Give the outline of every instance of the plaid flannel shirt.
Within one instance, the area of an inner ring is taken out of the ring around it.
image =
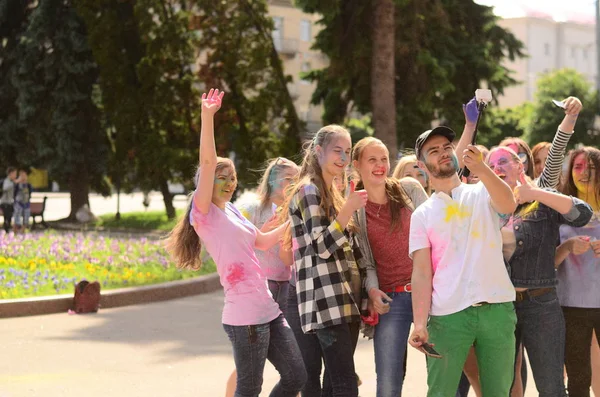
[[[339,324],[360,321],[359,304],[355,301],[350,284],[349,272],[354,261],[361,275],[361,308],[366,309],[366,295],[364,291],[365,269],[362,255],[356,241],[351,234],[347,232],[337,220],[329,220],[320,205],[320,197],[317,187],[311,183],[300,188],[291,200],[289,210],[291,224],[293,252],[297,275],[296,287],[302,328],[305,333]]]

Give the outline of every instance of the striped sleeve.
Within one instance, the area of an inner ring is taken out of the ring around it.
[[[298,190],[297,195],[297,201],[303,222],[305,225],[315,250],[319,257],[326,260],[345,243],[347,239],[342,226],[337,220],[330,221],[326,216],[325,212],[320,205],[320,198],[316,186],[308,184]]]
[[[564,132],[558,129],[554,138],[546,160],[544,170],[537,181],[537,185],[541,188],[548,188],[555,189],[558,185],[563,163],[564,155],[567,146],[573,134]]]

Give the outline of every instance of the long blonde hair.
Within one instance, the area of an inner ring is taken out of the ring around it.
[[[385,192],[390,204],[391,218],[391,231],[396,230],[401,226],[401,221],[400,212],[401,208],[407,207],[406,195],[398,179],[387,177],[385,181]],[[364,149],[369,146],[374,145],[380,145],[384,147],[389,156],[389,151],[382,141],[373,137],[367,137],[358,141],[354,146],[352,152],[352,161],[360,161]],[[361,177],[356,168],[354,174],[357,182],[356,187],[358,189],[363,189],[364,185]]]
[[[315,135],[313,139],[305,144],[304,149],[304,155],[300,171],[298,175],[297,180],[286,193],[286,197],[280,213],[280,221],[287,221],[289,214],[289,206],[292,199],[297,192],[306,185],[312,183],[316,185],[320,195],[320,206],[330,220],[334,219],[341,209],[345,201],[343,194],[334,183],[328,189],[323,176],[323,172],[319,163],[316,149],[317,145],[324,149],[326,149],[333,139],[344,134],[350,136],[349,132],[344,127],[333,124],[322,127]],[[282,239],[286,244],[287,248],[291,248],[291,229],[288,227]],[[343,182],[348,178],[344,169]]]
[[[190,222],[190,216],[193,203],[194,192],[188,196],[188,204],[185,215],[181,217],[166,239],[166,248],[175,262],[178,269],[186,269],[199,270],[202,264],[201,257],[201,242],[196,232]],[[218,157],[215,174],[226,168],[230,168],[235,174],[235,167],[231,159],[227,158]],[[197,187],[200,170],[198,167],[194,180],[195,186]]]
[[[264,210],[270,201],[275,192],[274,189],[275,183],[283,171],[294,168],[298,170],[298,166],[292,161],[283,157],[278,157],[278,158],[270,160],[259,182],[257,192],[260,204],[260,211]]]
[[[397,163],[392,174],[392,178],[401,179],[404,177],[405,170],[408,165],[412,163],[416,163],[417,159],[416,155],[406,155],[400,158]],[[423,171],[427,184],[424,188],[428,197],[431,195],[431,184],[429,180],[429,177],[427,173]]]

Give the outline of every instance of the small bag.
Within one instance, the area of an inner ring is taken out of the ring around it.
[[[91,283],[85,280],[81,280],[75,287],[74,302],[74,311],[77,313],[84,313],[97,312],[99,307],[100,299],[100,285],[97,281]]]

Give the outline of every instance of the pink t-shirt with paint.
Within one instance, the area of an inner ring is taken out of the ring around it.
[[[227,203],[224,211],[211,203],[208,214],[202,214],[193,203],[190,215],[190,222],[207,250],[215,262],[225,294],[225,303],[222,316],[222,323],[233,326],[254,325],[267,323],[278,317],[281,313],[268,288],[267,279],[259,264],[254,252],[255,241],[257,233],[254,225],[240,214],[231,203]]]

